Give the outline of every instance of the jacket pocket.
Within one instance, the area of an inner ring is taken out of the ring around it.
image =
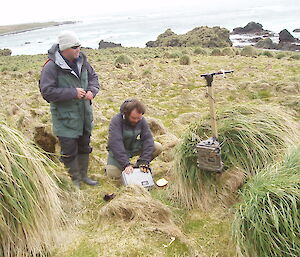
[[[61,122],[64,127],[69,128],[75,130],[77,130],[81,122],[80,121],[80,117],[79,113],[72,111],[64,111],[58,110],[58,114],[57,117],[60,122]]]

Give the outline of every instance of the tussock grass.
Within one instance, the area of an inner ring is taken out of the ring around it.
[[[44,256],[49,251],[56,241],[57,230],[63,219],[63,213],[59,197],[59,190],[56,184],[49,174],[54,172],[55,164],[50,160],[18,132],[1,123],[0,126],[0,223],[0,256],[7,257],[22,256]]]
[[[133,64],[133,59],[130,57],[124,54],[123,54],[119,56],[115,59],[115,65],[119,64],[123,64],[128,65]]]
[[[191,59],[188,55],[184,55],[180,58],[179,63],[182,65],[190,65],[191,63]]]
[[[233,48],[227,47],[228,48],[224,48],[222,51],[222,55],[227,56],[235,56],[236,54]]]
[[[257,50],[252,46],[247,46],[243,47],[240,53],[240,55],[245,56],[251,57],[256,56],[257,56]]]
[[[174,223],[171,210],[165,205],[159,201],[152,198],[149,192],[145,189],[139,186],[127,186],[112,200],[108,204],[101,208],[99,213],[100,221],[111,220],[132,226],[138,223],[142,223],[144,227],[148,225],[148,229],[152,228],[172,236],[181,237],[182,235],[181,231]]]
[[[220,175],[200,170],[197,166],[197,156],[195,145],[202,140],[207,139],[211,134],[209,116],[203,117],[199,122],[192,124],[182,138],[182,142],[177,147],[175,157],[175,171],[176,183],[174,187],[174,195],[180,203],[187,207],[196,207],[207,208],[219,198],[224,198],[224,194],[236,194],[236,192],[226,192],[228,187],[238,189],[242,184],[245,178],[253,176],[258,171],[269,163],[273,162],[282,155],[288,146],[299,139],[298,123],[294,122],[292,113],[285,111],[282,107],[274,105],[248,104],[242,104],[221,110],[217,115],[219,130],[219,140],[222,144],[222,157],[226,172]],[[234,181],[240,181],[240,185],[231,186]]]
[[[206,49],[202,48],[197,48],[194,50],[194,54],[199,55],[207,55],[207,53]]]
[[[300,248],[300,153],[300,145],[297,146],[284,160],[280,165],[275,165],[269,166],[249,180],[243,189],[241,196],[242,200],[237,209],[233,225],[233,232],[234,238],[237,244],[238,252],[243,256],[263,257],[272,256],[299,256]]]
[[[221,50],[222,49],[216,48],[214,48],[211,53],[210,55],[213,56],[222,56],[223,54]]]

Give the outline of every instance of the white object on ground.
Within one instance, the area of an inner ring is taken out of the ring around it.
[[[167,185],[168,183],[169,182],[165,179],[163,178],[156,181],[157,186],[162,187]]]

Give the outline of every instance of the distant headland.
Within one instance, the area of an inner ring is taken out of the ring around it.
[[[16,34],[34,30],[40,29],[48,27],[64,25],[69,24],[73,24],[79,22],[77,21],[67,21],[59,22],[49,21],[51,22],[37,23],[29,23],[10,25],[0,26],[0,36],[8,35],[12,34]]]

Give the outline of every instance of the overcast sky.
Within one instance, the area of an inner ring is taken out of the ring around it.
[[[193,10],[197,10],[200,8],[204,10],[212,8],[221,12],[226,8],[234,8],[257,7],[276,6],[276,4],[292,7],[293,6],[300,6],[300,0],[252,0],[248,1],[234,0],[204,0],[149,0],[145,1],[141,0],[86,0],[79,2],[75,0],[53,0],[49,1],[41,0],[27,0],[23,1],[17,0],[1,0],[0,25],[14,24],[31,22],[65,20],[80,20],[81,17],[91,16],[97,14],[101,15],[108,14],[114,14],[119,12],[123,12],[127,13],[139,11],[140,9],[140,14],[143,14],[156,11],[163,11],[167,13],[170,9],[174,10],[177,9],[179,10],[183,8]]]
[[[107,14],[119,12],[125,12],[141,10],[145,11],[165,9],[167,12],[169,5],[173,8],[179,8],[185,6],[193,7],[195,5],[199,5],[200,0],[148,0],[146,1],[138,0],[83,0],[85,1],[55,0],[48,1],[42,0],[28,0],[24,1],[16,0],[2,0],[1,2],[0,25],[14,24],[27,22],[61,20],[75,19],[88,15],[103,14]],[[221,2],[221,0],[214,0],[214,2]]]

